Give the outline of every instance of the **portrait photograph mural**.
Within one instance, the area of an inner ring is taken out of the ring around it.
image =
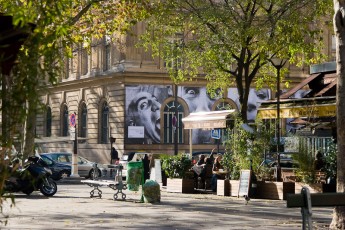
[[[165,128],[161,126],[161,111],[163,102],[169,97],[173,96],[172,85],[127,85],[125,89],[126,93],[125,105],[126,111],[126,121],[125,125],[126,135],[125,142],[128,144],[149,144],[162,143],[166,141],[161,140],[161,129]],[[212,97],[207,91],[206,87],[186,86],[178,86],[177,92],[177,96],[185,101],[188,107],[190,113],[211,111],[218,99],[218,97]],[[267,89],[256,90],[252,89],[250,91],[248,109],[248,120],[255,120],[260,102],[271,98],[271,91]],[[192,132],[192,144],[209,144],[213,142],[211,135],[211,130],[194,129]],[[236,88],[228,88],[228,98],[232,100],[234,103],[231,108],[237,104],[237,111],[239,108],[239,96]],[[227,105],[218,104],[215,110],[229,109]]]
[[[126,114],[126,122],[125,127],[127,132],[126,143],[135,144],[143,144],[160,143],[160,111],[162,102],[167,98],[172,95],[172,90],[171,86],[155,85],[131,85],[126,87],[126,98],[125,102]]]
[[[306,124],[302,122],[295,122],[296,119],[294,118],[287,118],[286,121],[286,129],[288,133],[293,133],[293,134],[298,130],[305,127]],[[290,98],[300,99],[305,97],[311,90],[306,90],[302,89],[295,92]],[[301,119],[300,121],[302,121]]]
[[[212,98],[208,93],[206,87],[183,86],[179,86],[178,89],[178,97],[184,99],[187,104],[189,108],[189,113],[202,112],[211,111],[213,105],[218,98]],[[207,144],[211,142],[211,130],[194,129],[193,131],[192,129],[192,143],[195,144]]]
[[[269,89],[259,89],[261,90],[250,89],[248,101],[248,105],[247,116],[248,121],[254,121],[256,118],[257,113],[259,108],[261,104],[261,102],[271,99],[271,90]],[[239,110],[240,107],[239,96],[237,88],[229,88],[228,91],[228,98],[232,99],[237,105]]]

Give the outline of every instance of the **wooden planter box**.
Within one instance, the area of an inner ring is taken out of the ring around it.
[[[193,179],[189,179],[183,178],[184,179],[176,178],[172,178],[174,179],[168,178],[167,179],[167,192],[184,193],[194,193],[194,181]]]
[[[327,184],[323,183],[305,184],[300,182],[296,182],[295,187],[295,192],[296,194],[301,192],[302,187],[305,186],[309,188],[310,193],[321,193],[336,192],[336,184]]]
[[[304,186],[308,188],[311,194],[312,193],[322,193],[323,191],[323,184],[321,183],[306,184],[301,182],[295,182],[295,194],[300,194],[301,192],[302,187]]]
[[[258,181],[257,184],[257,192],[256,197],[259,198],[264,199],[285,200],[286,198],[286,194],[289,193],[295,194],[295,183],[293,182],[282,182],[262,181]]]
[[[238,196],[239,184],[239,180],[230,180],[229,183],[230,181],[229,190],[229,196],[233,196],[236,197]]]
[[[218,178],[217,183],[217,195],[222,196],[230,196],[230,184],[228,179],[223,180],[219,180]]]
[[[324,193],[329,192],[336,192],[336,184],[323,184],[322,189],[323,187],[323,191]]]

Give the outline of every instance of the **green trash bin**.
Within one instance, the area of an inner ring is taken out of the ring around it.
[[[142,161],[138,162],[128,162],[127,169],[127,173],[126,178],[127,186],[128,190],[133,191],[139,191],[139,188],[141,184],[143,184],[143,174],[144,168],[143,170],[143,165]]]
[[[152,180],[146,180],[143,186],[142,185],[144,200],[144,202],[149,203],[159,203],[161,198],[160,187],[160,186],[156,181]]]

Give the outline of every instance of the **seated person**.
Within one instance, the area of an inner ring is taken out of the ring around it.
[[[191,168],[194,174],[194,178],[196,181],[199,177],[203,178],[205,174],[205,155],[200,155],[199,158],[198,162]]]
[[[319,151],[317,151],[315,157],[315,159],[313,163],[314,170],[318,170],[319,171],[323,170],[323,169],[325,165],[325,164],[322,153]]]
[[[219,172],[223,170],[223,166],[220,163],[222,157],[220,156],[219,156],[215,158],[212,170],[213,173],[211,181],[211,187],[213,192],[216,192],[217,186],[217,179],[220,178],[224,177],[225,174],[220,174]]]
[[[201,166],[205,164],[205,155],[202,155],[202,153],[199,157],[199,159],[197,163],[197,165]]]
[[[200,155],[199,158],[198,162],[192,167],[193,172],[195,177],[202,176],[204,170],[205,162],[205,157],[204,155]]]

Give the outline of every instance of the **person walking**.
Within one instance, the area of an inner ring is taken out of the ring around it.
[[[119,160],[118,155],[118,151],[114,148],[116,147],[112,147],[111,152],[111,164],[116,164],[116,160],[117,162]]]

